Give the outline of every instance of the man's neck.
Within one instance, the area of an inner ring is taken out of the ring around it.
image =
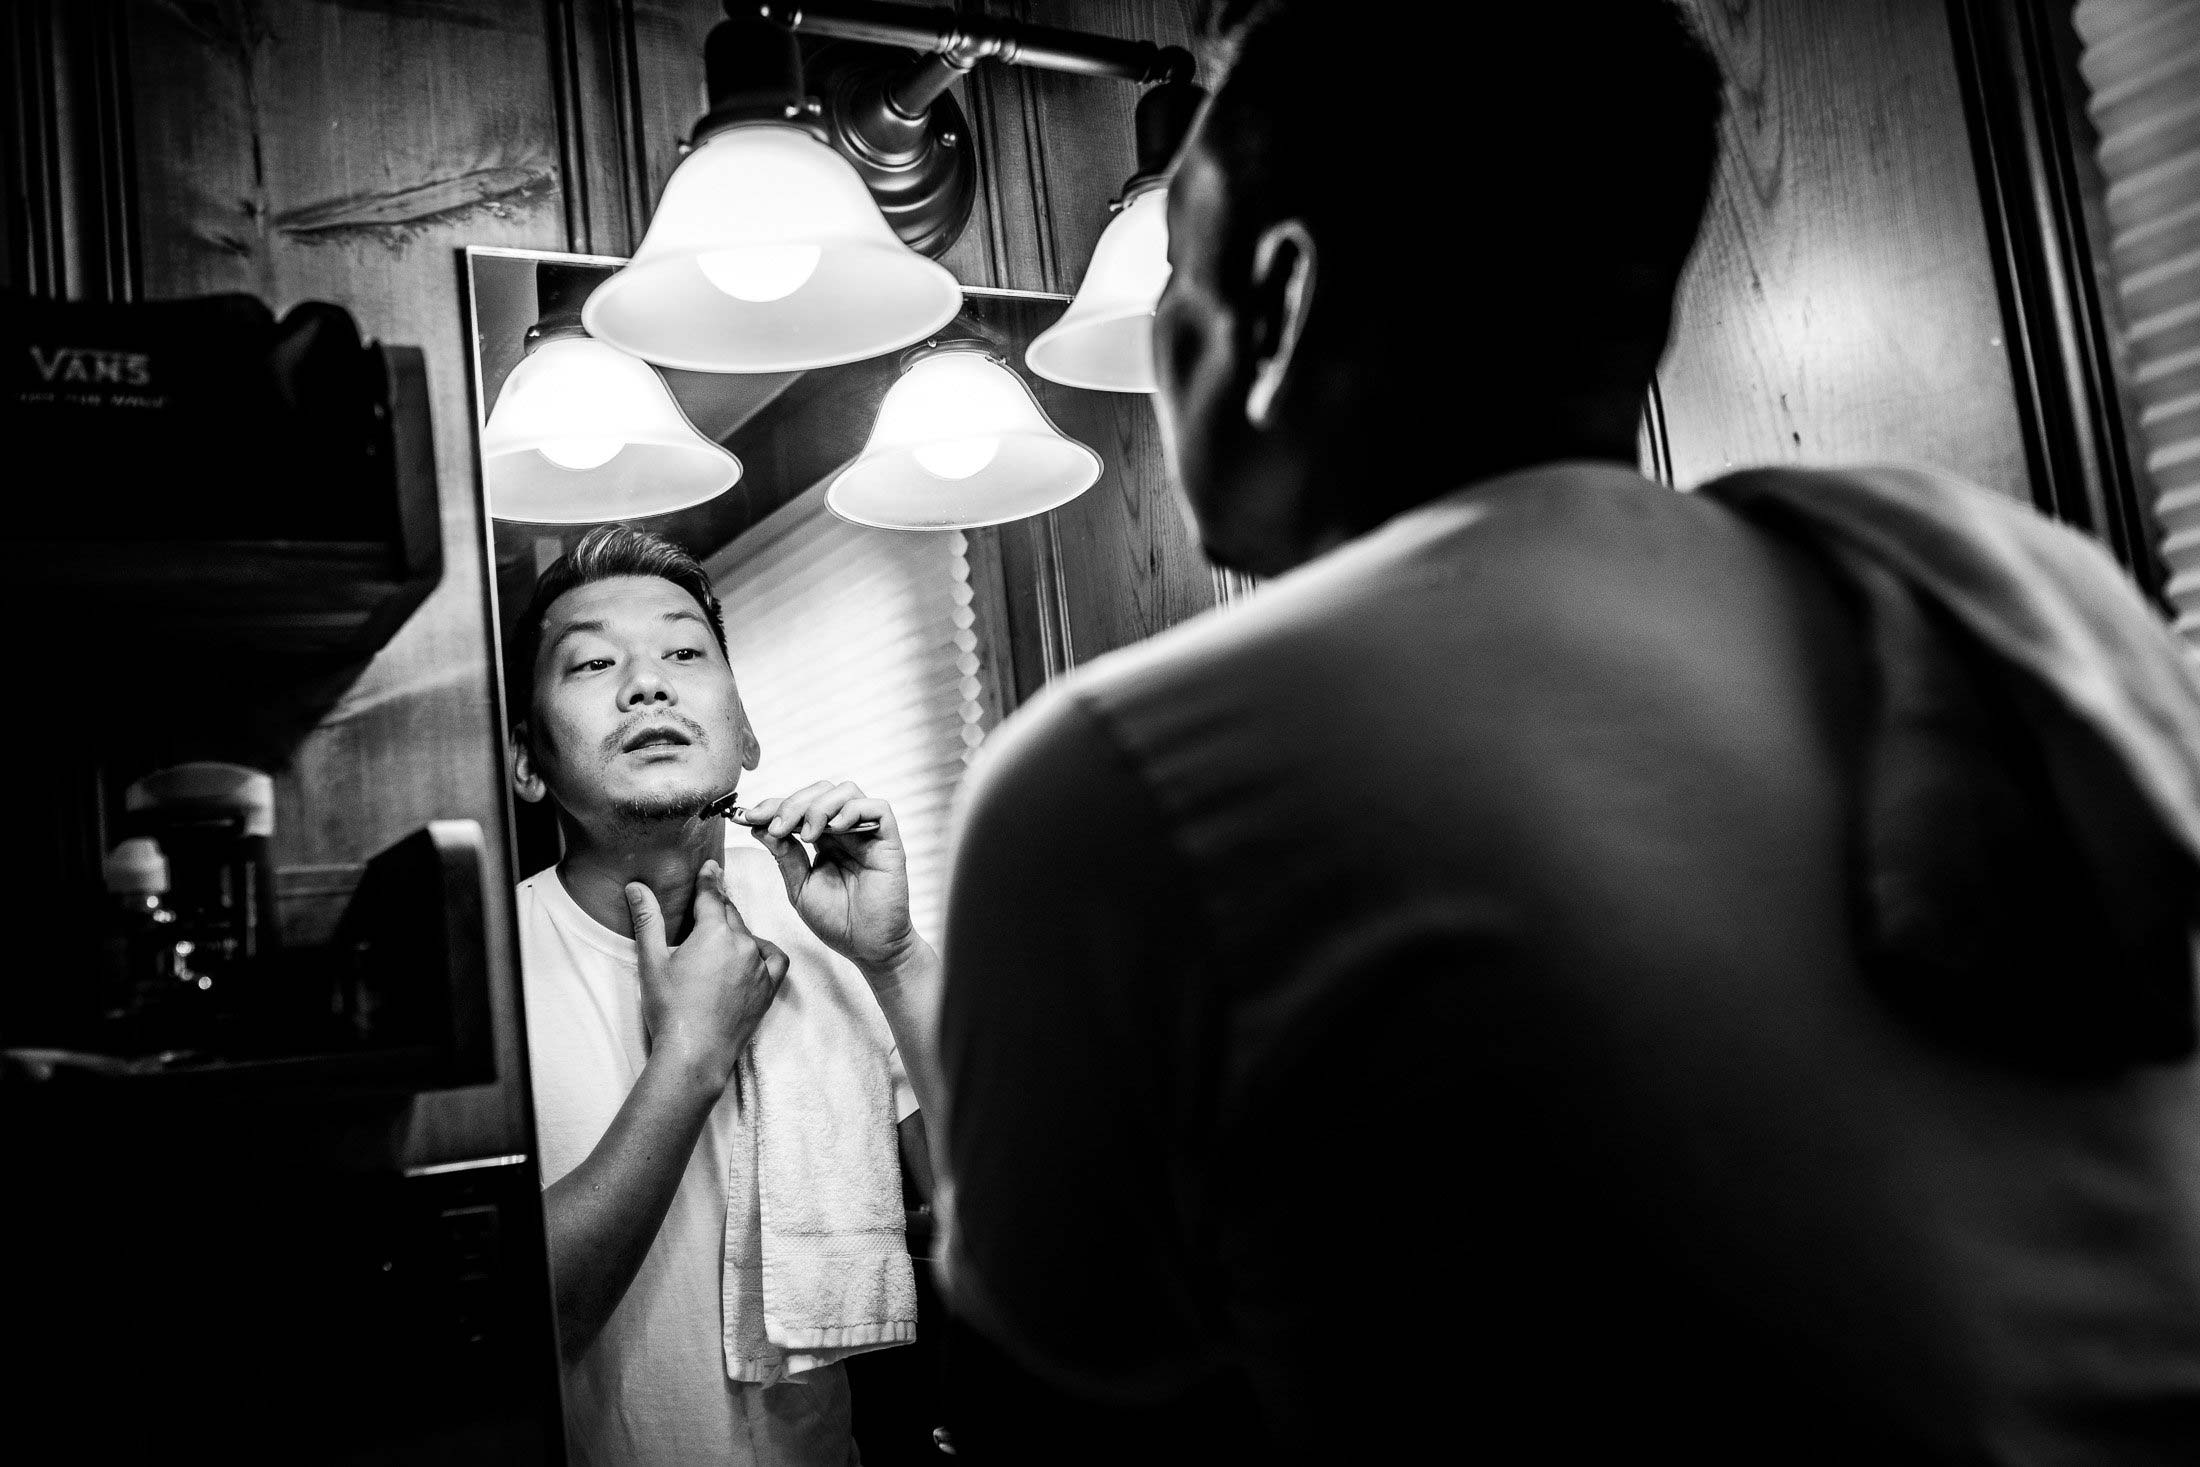
[[[1406,512],[1468,486],[1491,481],[1545,464],[1572,461],[1603,461],[1633,467],[1633,445],[1583,440],[1517,450],[1411,461],[1325,456],[1317,449],[1306,449],[1287,479],[1282,471],[1267,475],[1269,485],[1287,484],[1265,502],[1265,520],[1239,523],[1235,544],[1207,547],[1223,563],[1261,575],[1277,576],[1326,554]]]
[[[668,942],[683,941],[692,922],[693,892],[697,874],[705,860],[723,860],[725,839],[722,819],[647,822],[605,840],[566,826],[567,850],[556,871],[567,892],[586,914],[609,930],[632,937],[632,927],[625,886],[638,880],[652,889],[665,920]]]

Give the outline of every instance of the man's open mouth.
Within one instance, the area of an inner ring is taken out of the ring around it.
[[[621,746],[622,752],[633,752],[661,745],[680,746],[690,746],[694,741],[689,735],[679,729],[668,727],[653,727],[640,730],[629,736]]]

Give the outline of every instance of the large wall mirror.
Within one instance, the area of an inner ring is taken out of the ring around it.
[[[894,803],[910,854],[912,910],[921,931],[938,937],[949,802],[972,753],[1015,701],[998,551],[992,531],[886,529],[850,521],[827,503],[828,490],[863,454],[887,396],[923,349],[795,373],[721,374],[655,368],[631,358],[590,391],[648,396],[658,382],[677,417],[658,417],[625,442],[582,434],[514,446],[508,411],[528,391],[520,367],[570,347],[579,300],[623,263],[609,258],[476,247],[465,252],[477,427],[490,506],[499,606],[505,643],[540,574],[596,523],[616,520],[671,538],[703,562],[725,607],[730,656],[765,753],[743,790],[782,793],[819,778],[850,778]],[[933,340],[976,347],[1024,384],[1073,444],[1091,396],[1035,378],[1021,367],[1027,344],[1062,313],[1066,297],[965,287],[963,312]],[[559,833],[545,805],[520,808],[520,873],[556,862]],[[930,455],[943,492],[976,478],[966,469],[985,444]],[[536,417],[559,418],[555,390],[534,393]],[[650,496],[697,501],[658,509]]]

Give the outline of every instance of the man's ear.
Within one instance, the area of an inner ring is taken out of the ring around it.
[[[761,757],[761,749],[760,742],[752,727],[744,717],[741,729],[742,769],[752,772],[759,764]]]
[[[1274,426],[1280,398],[1289,384],[1316,289],[1317,255],[1313,236],[1304,222],[1296,218],[1277,221],[1262,232],[1254,249],[1250,272],[1253,298],[1261,304],[1253,374],[1244,408],[1248,423],[1258,431]]]
[[[512,726],[508,733],[508,748],[512,785],[515,793],[522,801],[532,804],[541,802],[549,791],[537,767],[527,726],[523,721]]]

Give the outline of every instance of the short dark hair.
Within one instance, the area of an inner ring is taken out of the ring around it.
[[[1242,275],[1260,231],[1279,218],[1306,217],[1324,251],[1324,283],[1365,299],[1366,331],[1421,334],[1456,325],[1510,348],[1588,330],[1591,345],[1648,345],[1652,365],[1669,329],[1672,296],[1701,224],[1717,159],[1724,82],[1689,17],[1671,0],[1571,0],[1565,4],[1399,6],[1381,15],[1342,0],[1219,0],[1209,10],[1213,47],[1232,59],[1202,129],[1206,145],[1223,169],[1230,223],[1221,247],[1225,273]],[[1407,306],[1387,298],[1402,279],[1428,287]]]
[[[525,611],[515,626],[506,657],[509,719],[516,727],[531,717],[534,668],[547,615],[558,598],[583,585],[620,576],[644,576],[664,579],[689,594],[700,606],[722,654],[727,650],[722,608],[703,566],[682,547],[657,535],[618,524],[605,524],[590,529],[571,550],[554,562],[537,581]]]

